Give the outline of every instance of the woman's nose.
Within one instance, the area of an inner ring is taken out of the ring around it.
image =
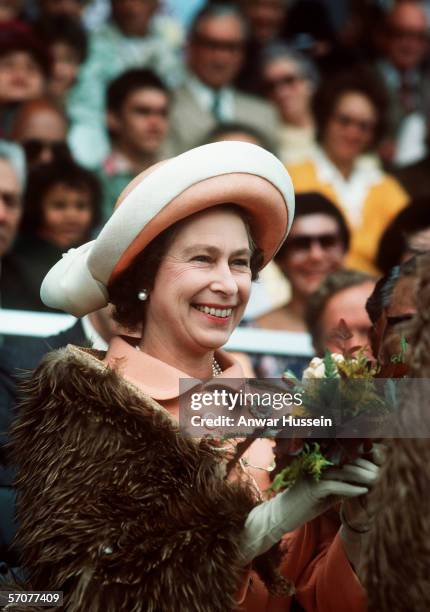
[[[213,291],[222,292],[227,295],[234,295],[238,293],[238,287],[237,282],[229,266],[230,265],[219,265],[214,271],[215,275],[211,283],[211,288]]]
[[[310,246],[309,251],[309,255],[312,259],[316,260],[315,259],[319,260],[325,257],[327,255],[326,254],[319,241],[317,240],[313,240]]]

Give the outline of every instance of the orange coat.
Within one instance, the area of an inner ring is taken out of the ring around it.
[[[398,182],[392,176],[379,172],[379,178],[369,181],[367,187],[363,186],[362,199],[361,205],[355,215],[357,218],[353,220],[349,202],[341,200],[332,183],[328,180],[324,180],[320,177],[318,168],[315,161],[310,160],[299,164],[293,165],[288,168],[296,194],[315,190],[330,199],[343,213],[351,231],[351,244],[347,259],[347,266],[370,273],[378,272],[374,262],[380,238],[388,225],[393,219],[408,202],[409,197]]]
[[[281,570],[283,574],[295,584],[296,598],[306,612],[366,612],[364,592],[345,554],[338,532],[340,525],[338,513],[333,510],[285,536],[283,544],[286,552]],[[113,364],[120,363],[122,375],[164,406],[174,417],[178,418],[179,391],[178,378],[187,378],[186,374],[142,352],[138,352],[120,338],[114,338],[111,343],[104,362]],[[238,607],[238,612],[289,612],[293,599],[271,597],[258,577],[252,572],[252,587],[248,588],[248,568],[244,568],[244,580],[238,593],[237,601],[242,601],[245,595],[244,603]],[[252,444],[246,455],[249,465],[246,469],[263,492],[271,484],[266,469],[272,461],[272,443],[266,439],[259,439]],[[244,375],[239,364],[227,353],[217,352],[217,360],[223,367],[222,377],[240,378]]]
[[[331,510],[288,535],[284,539],[285,555],[281,570],[283,575],[294,583],[296,591],[295,598],[305,612],[367,612],[367,606],[365,593],[347,558],[338,532],[340,525],[338,514],[335,510]],[[260,581],[255,576],[254,583],[248,594],[245,605],[239,610],[245,612],[290,612],[293,598],[276,598],[269,595]]]

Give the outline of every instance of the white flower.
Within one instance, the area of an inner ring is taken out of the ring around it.
[[[309,365],[304,371],[302,376],[302,380],[307,379],[317,379],[325,377],[325,367],[323,359],[316,357],[314,357],[311,361]]]
[[[314,357],[309,364],[309,366],[303,371],[302,380],[307,379],[321,379],[326,377],[324,359],[318,357]],[[341,363],[346,362],[344,356],[338,353],[332,353],[331,356],[333,361],[336,366]]]
[[[341,363],[345,361],[345,359],[343,355],[336,353],[332,353],[331,356],[333,360],[334,360],[336,364],[339,363]]]

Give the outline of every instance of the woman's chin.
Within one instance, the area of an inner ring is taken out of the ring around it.
[[[227,342],[231,336],[231,332],[221,331],[217,331],[219,332],[214,332],[203,334],[200,339],[199,344],[203,346],[209,350],[217,350],[223,347]]]

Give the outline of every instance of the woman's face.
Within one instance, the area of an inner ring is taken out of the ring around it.
[[[312,85],[310,81],[304,77],[298,65],[290,59],[284,58],[280,58],[269,63],[265,66],[263,74],[266,90],[269,97],[278,107],[285,122],[294,124],[298,122],[310,113],[310,101],[312,93]]]
[[[251,290],[250,248],[247,230],[241,217],[232,211],[215,208],[192,216],[179,229],[159,267],[147,306],[143,339],[143,346],[146,342],[157,343],[164,347],[170,347],[175,355],[179,351],[195,354],[217,349],[225,344],[242,317]]]
[[[338,224],[332,217],[324,214],[311,214],[298,217],[294,222],[286,244],[286,248],[278,263],[291,284],[293,295],[307,297],[316,290],[328,274],[338,269],[342,266],[345,255],[345,250],[341,238]]]
[[[0,58],[0,101],[4,103],[15,102],[22,102],[36,98],[43,95],[45,83],[44,76],[40,67],[30,54],[25,51],[13,51]]]
[[[59,183],[50,188],[44,198],[42,206],[43,218],[43,224],[38,235],[61,248],[66,249],[82,243],[87,240],[91,225],[93,214],[90,195],[88,191],[75,189],[63,184]]]
[[[331,159],[336,163],[352,163],[358,156],[366,151],[372,143],[377,121],[377,112],[370,100],[365,96],[357,92],[349,92],[340,97],[327,124],[322,141],[323,146]]]

